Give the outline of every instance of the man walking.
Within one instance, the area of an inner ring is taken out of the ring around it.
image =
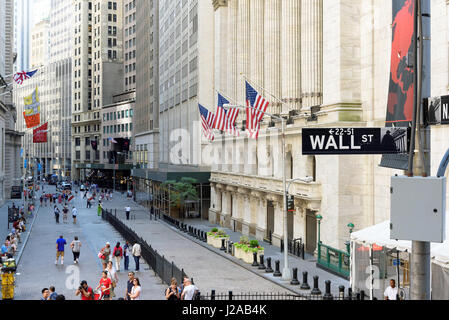
[[[75,206],[74,206],[72,210],[73,225],[74,224],[76,224],[77,214],[77,210]]]
[[[124,299],[127,300],[131,300],[129,294],[131,294],[133,286],[134,286],[134,272],[129,272],[128,275],[127,287]]]
[[[126,241],[125,245],[123,247],[124,266],[125,271],[128,271],[129,265],[129,257],[128,252],[131,251],[130,246],[130,245],[129,241]]]
[[[390,282],[390,286],[385,289],[384,294],[385,300],[397,300],[398,290],[398,289],[395,284],[395,280],[391,278]]]
[[[56,256],[55,265],[57,265],[59,258],[60,256],[61,258],[61,265],[63,265],[64,253],[65,246],[67,243],[65,239],[64,240],[63,235],[60,235],[59,239],[56,242],[56,251],[57,249]]]
[[[126,208],[125,206],[126,218],[126,220],[129,220],[131,208],[130,209],[129,204]]]
[[[81,245],[82,245],[77,236],[75,236],[74,239],[70,245],[70,247],[71,247],[74,259],[74,264],[80,263],[79,262],[80,251]]]
[[[54,212],[57,225],[58,224],[59,224],[60,211],[58,207],[55,204],[54,208]]]
[[[135,270],[137,273],[140,269],[139,262],[140,262],[141,250],[141,246],[137,243],[135,243],[132,249],[132,254],[134,258],[136,268]]]

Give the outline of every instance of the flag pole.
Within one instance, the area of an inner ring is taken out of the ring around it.
[[[252,85],[256,86],[257,87],[268,94],[273,98],[279,103],[284,104],[284,103],[281,99],[277,97],[273,94],[263,87],[259,85],[247,77],[245,74],[241,73],[244,79]]]

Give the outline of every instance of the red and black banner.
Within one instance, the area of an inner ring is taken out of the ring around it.
[[[390,79],[386,123],[388,127],[394,126],[407,127],[413,118],[415,81],[413,64],[414,42],[415,34],[416,30],[415,25],[415,0],[392,0],[393,7],[392,40],[391,64]]]
[[[47,142],[48,122],[43,125],[33,130],[33,143],[47,143]]]

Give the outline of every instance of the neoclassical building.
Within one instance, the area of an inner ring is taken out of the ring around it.
[[[303,238],[308,252],[315,251],[318,235],[317,213],[322,216],[320,238],[324,244],[343,249],[350,236],[348,224],[352,222],[357,230],[388,220],[390,208],[390,176],[401,171],[380,167],[381,156],[302,156],[302,129],[325,127],[384,127],[389,87],[392,30],[392,3],[387,1],[331,0],[214,0],[215,17],[215,89],[231,99],[233,104],[245,105],[245,78],[249,80],[262,95],[270,101],[269,113],[281,115],[287,120],[286,139],[286,164],[287,179],[304,179],[291,184],[290,192],[295,198],[295,212],[288,214],[288,230],[283,229],[282,151],[280,141],[281,122],[267,116],[263,119],[259,140],[249,140],[243,132],[237,137],[217,134],[211,146],[214,150],[211,165],[211,206],[209,210],[209,220],[263,240],[272,234],[274,244],[279,245],[284,233],[291,239]],[[436,70],[446,75],[431,79],[435,94],[447,94],[448,88],[448,28],[446,12],[448,8],[445,1],[432,0],[432,11],[438,11],[438,20],[432,20],[432,29],[437,26],[443,33],[438,35],[440,50],[432,42],[432,58],[443,56],[438,60],[444,60],[444,71],[432,64],[432,72]],[[432,167],[436,167],[441,155],[449,145],[433,134],[436,148],[432,149]],[[238,125],[244,127],[245,114],[242,110]]]

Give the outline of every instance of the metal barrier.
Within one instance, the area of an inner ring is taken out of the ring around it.
[[[289,238],[288,243],[288,252],[291,254],[301,258],[304,260],[305,258],[305,246],[302,240],[302,238],[297,238],[299,239],[290,240]],[[281,240],[281,252],[285,251],[284,250],[284,242],[282,238]]]
[[[102,213],[102,218],[112,225],[121,235],[124,239],[128,240],[131,244],[138,243],[141,245],[141,256],[161,279],[165,284],[170,285],[172,278],[176,278],[180,284],[186,275],[183,269],[179,269],[173,262],[170,262],[162,256],[145,241],[132,230],[116,217],[112,214],[112,210],[109,212],[103,208]]]
[[[318,250],[317,265],[323,268],[338,274],[348,279],[350,275],[350,253],[340,250],[334,248],[323,244],[318,242]]]

